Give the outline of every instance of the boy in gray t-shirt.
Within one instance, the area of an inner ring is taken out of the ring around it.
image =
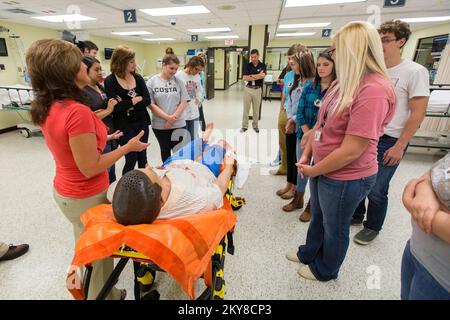
[[[150,93],[152,108],[152,128],[158,130],[182,128],[186,125],[184,117],[179,118],[172,124],[171,128],[165,127],[167,121],[158,115],[158,112],[154,112],[155,106],[162,110],[161,111],[170,116],[174,114],[182,101],[189,101],[189,96],[185,87],[180,81],[173,77],[168,80],[164,80],[159,75],[155,75],[147,81],[147,87]]]

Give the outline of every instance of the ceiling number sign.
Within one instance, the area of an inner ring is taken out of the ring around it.
[[[326,38],[330,37],[332,29],[323,29],[322,32],[322,37]]]
[[[385,0],[384,3],[384,7],[401,7],[405,6],[406,0]]]
[[[136,10],[132,9],[134,10],[124,10],[124,15],[125,23],[136,23],[137,21]]]

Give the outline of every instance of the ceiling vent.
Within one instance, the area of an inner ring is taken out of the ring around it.
[[[4,1],[1,3],[8,5],[19,5],[20,3],[16,1]]]
[[[217,7],[218,10],[222,10],[227,11],[236,9],[236,6],[232,5],[222,5]]]
[[[16,8],[14,9],[6,9],[4,10],[11,13],[22,14],[29,15],[33,15],[37,13],[30,11],[24,9]]]

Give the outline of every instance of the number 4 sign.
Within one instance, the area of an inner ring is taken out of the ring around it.
[[[125,23],[136,23],[137,21],[136,10],[132,9],[134,10],[124,10],[124,15]]]
[[[332,29],[323,29],[322,32],[322,37],[326,38],[330,37]]]

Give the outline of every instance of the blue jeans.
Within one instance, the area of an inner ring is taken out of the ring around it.
[[[317,279],[321,281],[326,281],[337,278],[339,270],[345,258],[349,243],[350,225],[353,213],[359,203],[369,192],[375,183],[376,175],[360,179],[347,181],[330,179],[324,176],[310,178],[310,192],[311,190],[310,202],[312,218],[308,229],[306,243],[307,244],[299,246],[298,257],[301,262],[308,265]]]
[[[368,228],[375,231],[380,231],[384,223],[386,217],[388,205],[388,197],[389,185],[392,178],[398,167],[398,164],[393,166],[387,166],[383,164],[383,159],[384,153],[396,143],[398,139],[384,134],[380,139],[378,145],[378,171],[375,185],[368,196],[367,219],[364,223],[364,227]],[[357,220],[363,221],[366,212],[365,197],[358,206],[354,213],[353,218]]]
[[[175,160],[185,160],[187,159],[199,162],[206,166],[217,177],[219,176],[221,167],[226,151],[222,146],[218,145],[214,145],[210,146],[200,138],[199,138],[180,149],[167,159],[163,164],[164,167]]]
[[[306,189],[307,181],[308,183],[308,178],[302,178],[300,173],[298,171],[297,180],[296,191],[304,193]],[[297,142],[296,151],[297,161],[300,160],[300,159],[302,155],[302,151],[303,151],[300,146],[301,140],[302,139],[297,138]]]
[[[109,169],[108,167],[109,182],[110,184],[116,181],[115,164],[113,164]],[[109,152],[113,151],[112,148],[111,141],[108,141],[103,151],[103,154],[109,153]]]
[[[410,249],[410,241],[408,241],[403,254],[401,270],[401,300],[450,300],[450,293],[436,281],[433,277],[413,255]]]
[[[186,141],[186,143],[190,143],[188,142],[193,141],[198,138],[199,138],[200,127],[200,123],[199,118],[195,118],[197,119],[190,120],[186,120],[186,128],[188,131],[190,135]]]

